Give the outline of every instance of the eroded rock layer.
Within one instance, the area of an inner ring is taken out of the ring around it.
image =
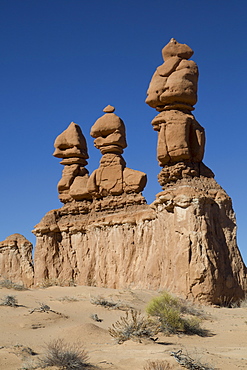
[[[183,179],[169,186],[156,197],[156,201],[150,206],[145,204],[133,205],[125,201],[125,206],[110,210],[94,207],[94,211],[87,213],[75,202],[48,213],[35,228],[37,239],[35,255],[35,284],[46,278],[56,278],[62,282],[72,280],[80,284],[120,288],[124,287],[154,289],[166,289],[190,298],[218,304],[222,300],[235,300],[244,296],[246,271],[236,244],[236,222],[230,199],[213,178],[201,178]],[[113,200],[117,203],[116,196]]]
[[[23,236],[19,234],[13,234],[0,243],[0,279],[8,279],[16,283],[23,283],[27,287],[33,286],[34,271],[32,257],[32,244]]]

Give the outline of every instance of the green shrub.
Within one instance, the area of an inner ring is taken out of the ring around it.
[[[192,310],[191,307],[187,310],[185,302],[178,298],[173,296],[167,292],[163,292],[161,296],[153,299],[148,305],[146,310],[149,315],[157,317],[159,319],[161,327],[161,331],[167,334],[175,334],[181,332],[188,334],[195,334],[203,336],[206,334],[206,331],[200,327],[201,320],[194,315],[198,316],[197,310]]]

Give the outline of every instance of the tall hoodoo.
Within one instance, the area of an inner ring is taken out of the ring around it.
[[[91,198],[87,190],[88,171],[85,167],[87,164],[88,157],[86,140],[79,126],[73,122],[71,122],[67,129],[60,134],[56,139],[54,144],[55,150],[53,154],[55,157],[62,158],[61,164],[64,166],[62,177],[58,184],[59,199],[64,203],[70,202],[74,200],[82,200]]]
[[[158,131],[157,157],[160,165],[163,169],[159,175],[159,181],[162,187],[167,183],[175,181],[182,178],[200,176],[213,177],[213,172],[202,163],[204,153],[205,139],[205,135],[203,127],[198,123],[191,112],[194,108],[193,106],[197,101],[198,68],[194,61],[188,60],[193,54],[192,49],[185,44],[181,44],[172,38],[168,44],[163,48],[162,52],[164,63],[157,68],[151,80],[147,93],[146,103],[160,112],[153,120],[152,123],[154,130]]]

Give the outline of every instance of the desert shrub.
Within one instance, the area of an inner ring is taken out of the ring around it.
[[[151,338],[155,335],[160,331],[160,325],[155,321],[145,317],[141,315],[141,313],[137,311],[132,309],[132,310],[126,312],[125,317],[121,316],[119,320],[115,323],[112,326],[109,330],[110,335],[116,339],[117,343],[121,344],[122,343],[130,339],[137,340],[141,343],[141,339],[147,338],[145,339]]]
[[[59,298],[56,300],[63,302],[74,302],[79,301],[79,299],[75,297],[68,296],[64,296]]]
[[[156,361],[147,361],[147,363],[144,367],[143,369],[146,370],[171,370],[172,368],[172,366],[166,361],[158,360],[154,360]]]
[[[63,287],[68,286],[76,286],[76,284],[74,280],[73,279],[69,280],[63,280],[56,278],[45,278],[45,279],[40,282],[39,282],[37,286],[40,288],[46,288],[54,286],[59,286]]]
[[[0,288],[4,288],[16,290],[20,291],[25,290],[27,290],[27,288],[22,284],[15,283],[12,281],[8,279],[4,279],[0,281]]]
[[[11,295],[6,295],[3,299],[2,297],[2,301],[1,305],[4,306],[16,307],[18,306],[18,302],[15,296]]]
[[[72,344],[65,343],[62,339],[59,339],[49,343],[46,347],[46,352],[42,359],[41,357],[40,363],[41,367],[55,366],[60,368],[64,370],[79,370],[86,369],[92,367],[88,362],[88,357],[87,353],[80,345]]]
[[[182,353],[182,350],[178,350],[177,352],[171,352],[171,356],[173,356],[178,363],[183,367],[190,370],[214,370],[214,368],[205,364],[201,363],[201,361],[197,359],[193,359],[190,355]]]
[[[98,297],[92,297],[90,298],[90,302],[95,305],[99,305],[109,309],[116,309],[125,310],[130,308],[127,305],[120,301],[116,302],[112,300],[109,300],[101,296],[96,296]]]
[[[149,315],[157,317],[159,319],[161,327],[161,331],[167,334],[175,334],[181,332],[188,334],[195,334],[203,336],[206,334],[206,331],[200,327],[201,320],[193,315],[198,315],[197,311],[193,312],[193,310],[187,308],[185,302],[176,297],[173,296],[167,292],[163,292],[161,296],[154,298],[148,305],[146,310]],[[188,311],[190,313],[188,316]]]

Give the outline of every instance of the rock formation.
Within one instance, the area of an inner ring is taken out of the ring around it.
[[[163,50],[165,63],[157,69],[151,81],[148,92],[147,103],[159,111],[152,123],[158,134],[158,159],[162,169],[158,179],[163,189],[151,205],[147,205],[141,194],[147,180],[144,173],[126,168],[122,153],[126,146],[125,129],[123,121],[113,113],[115,108],[109,106],[104,109],[105,114],[96,121],[91,130],[95,145],[102,153],[101,165],[90,176],[80,174],[79,166],[74,173],[72,166],[64,175],[63,186],[59,188],[61,200],[65,203],[62,208],[48,212],[34,230],[37,240],[35,255],[35,284],[46,278],[55,278],[63,282],[73,280],[81,284],[120,288],[124,287],[154,289],[167,289],[175,293],[204,302],[217,303],[234,301],[244,297],[246,290],[246,270],[236,243],[236,222],[230,198],[214,179],[212,171],[202,163],[205,141],[204,130],[195,119],[191,112],[197,99],[197,84],[198,72],[196,64],[188,60],[194,52],[186,45],[180,45],[173,38]],[[76,154],[81,153],[82,148],[79,144],[64,138],[54,146],[63,152],[62,158],[77,158]],[[73,196],[72,187],[78,176],[83,177],[83,197]],[[65,164],[71,166],[78,164],[73,161]]]
[[[205,135],[204,130],[196,120],[191,111],[194,110],[193,106],[197,101],[198,68],[195,62],[187,60],[193,55],[192,49],[187,45],[178,43],[175,39],[171,39],[171,41],[163,48],[162,52],[164,63],[157,68],[151,80],[147,93],[146,103],[160,112],[153,120],[152,123],[154,130],[158,131],[158,135],[157,156],[159,163],[163,168],[159,176],[159,181],[162,186],[169,182],[186,177],[202,176],[210,177],[214,176],[211,170],[206,167],[202,162],[204,153],[205,139]]]
[[[8,279],[16,283],[23,283],[27,287],[33,286],[34,271],[32,257],[32,244],[23,236],[19,234],[13,234],[0,243],[0,279]]]
[[[89,178],[88,189],[93,198],[98,199],[113,196],[119,196],[123,195],[124,203],[129,198],[131,203],[143,203],[145,200],[140,193],[144,188],[147,181],[146,174],[140,171],[134,170],[126,167],[126,163],[121,154],[123,153],[123,149],[127,147],[125,132],[125,127],[124,123],[118,116],[114,114],[115,108],[109,105],[103,110],[106,113],[95,122],[91,129],[91,136],[95,138],[94,143],[95,147],[101,151],[102,157],[99,168],[94,171]],[[118,202],[122,202],[122,197],[118,198]],[[106,202],[104,202],[104,209],[106,205]],[[131,196],[127,197],[129,193]]]
[[[88,172],[85,166],[87,163],[86,159],[88,159],[87,146],[85,138],[79,126],[73,122],[71,122],[67,129],[57,137],[54,144],[55,148],[54,156],[62,159],[61,163],[64,167],[61,180],[58,182],[59,199],[64,203],[70,202],[74,200],[84,200],[91,199],[91,197],[87,190]]]

